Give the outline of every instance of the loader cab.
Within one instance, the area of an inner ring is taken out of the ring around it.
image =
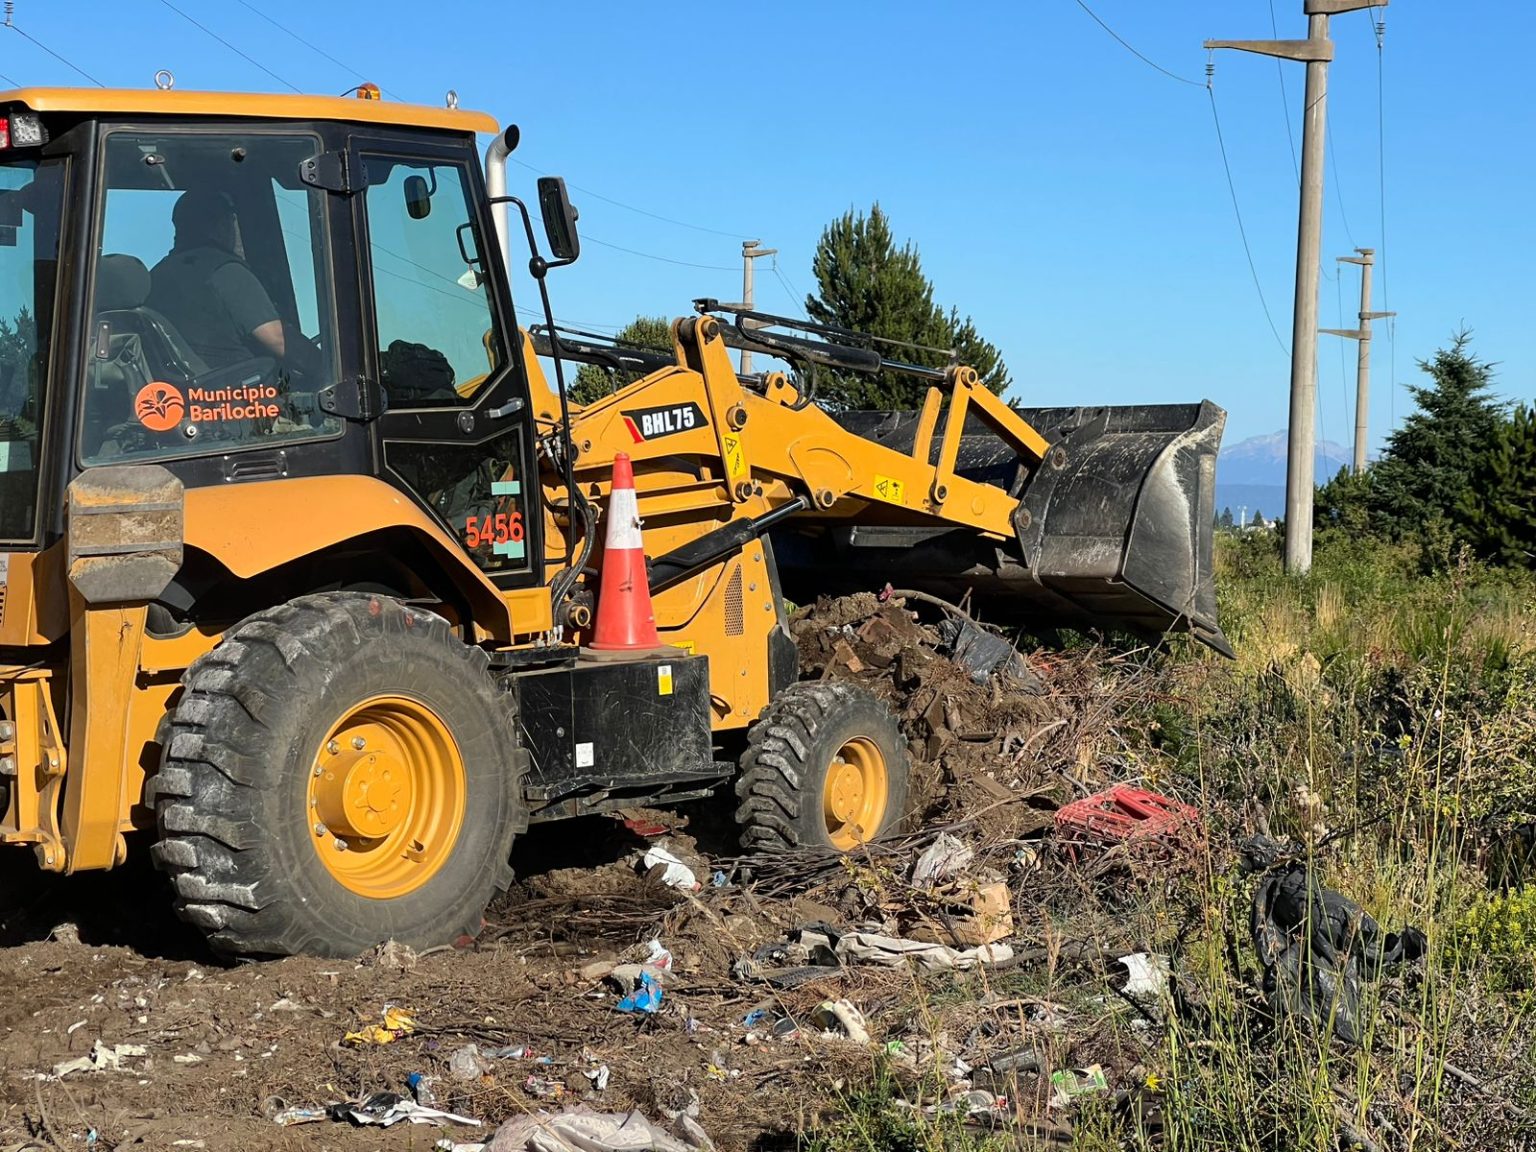
[[[0,148],[0,547],[44,547],[64,531],[63,489],[80,473],[113,465],[161,465],[191,490],[305,477],[376,478],[404,494],[495,584],[506,589],[542,583],[541,516],[529,514],[525,499],[538,491],[527,383],[505,270],[497,259],[474,133],[488,129],[477,114],[384,108],[376,101],[145,93],[142,108],[118,112],[89,93],[33,90],[0,97],[0,123],[21,123]],[[354,513],[342,483],[332,504],[312,511],[345,524]]]

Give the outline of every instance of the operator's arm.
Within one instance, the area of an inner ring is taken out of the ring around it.
[[[212,283],[237,327],[254,352],[283,359],[286,353],[286,344],[282,324],[276,309],[267,293],[253,272],[243,264],[232,261],[216,271],[212,278]]]

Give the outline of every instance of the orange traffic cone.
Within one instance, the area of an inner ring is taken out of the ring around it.
[[[615,652],[655,650],[661,647],[649,590],[631,459],[627,454],[618,453],[614,460],[611,495],[608,507],[605,551],[602,562],[595,623],[590,647],[595,650]]]

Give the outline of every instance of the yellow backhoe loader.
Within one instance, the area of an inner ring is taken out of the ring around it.
[[[698,303],[659,359],[558,329],[544,278],[579,255],[575,211],[559,178],[537,182],[550,259],[540,255],[529,207],[507,193],[506,164],[518,134],[477,113],[345,98],[37,88],[0,92],[0,845],[30,846],[44,871],[115,868],[140,844],[171,877],[179,913],[227,954],[354,954],[390,937],[419,947],[475,932],[494,892],[508,883],[511,842],[529,823],[735,790],[745,845],[850,850],[906,816],[908,753],[889,711],[849,685],[798,683],[783,590],[902,585],[949,598],[970,590],[1002,614],[1158,634],[1180,627],[1221,649],[1210,573],[1213,467],[1223,416],[1214,406],[1009,409],[960,365],[938,372],[894,363],[856,334]],[[632,457],[660,650],[594,654],[590,642],[614,460]],[[920,412],[829,414],[814,402],[816,367],[916,371],[932,384]],[[585,408],[567,400],[563,366],[572,359],[623,365],[640,358],[640,380]],[[507,269],[515,233],[525,233],[545,323],[525,331],[516,322]],[[738,377],[727,351],[745,345],[788,361],[796,371]]]

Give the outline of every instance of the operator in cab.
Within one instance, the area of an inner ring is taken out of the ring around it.
[[[152,270],[148,305],[168,318],[191,347],[214,370],[267,355],[283,362],[287,352],[283,324],[268,293],[244,259],[237,216],[231,199],[223,192],[195,188],[182,194],[171,213],[176,236],[171,251]]]

